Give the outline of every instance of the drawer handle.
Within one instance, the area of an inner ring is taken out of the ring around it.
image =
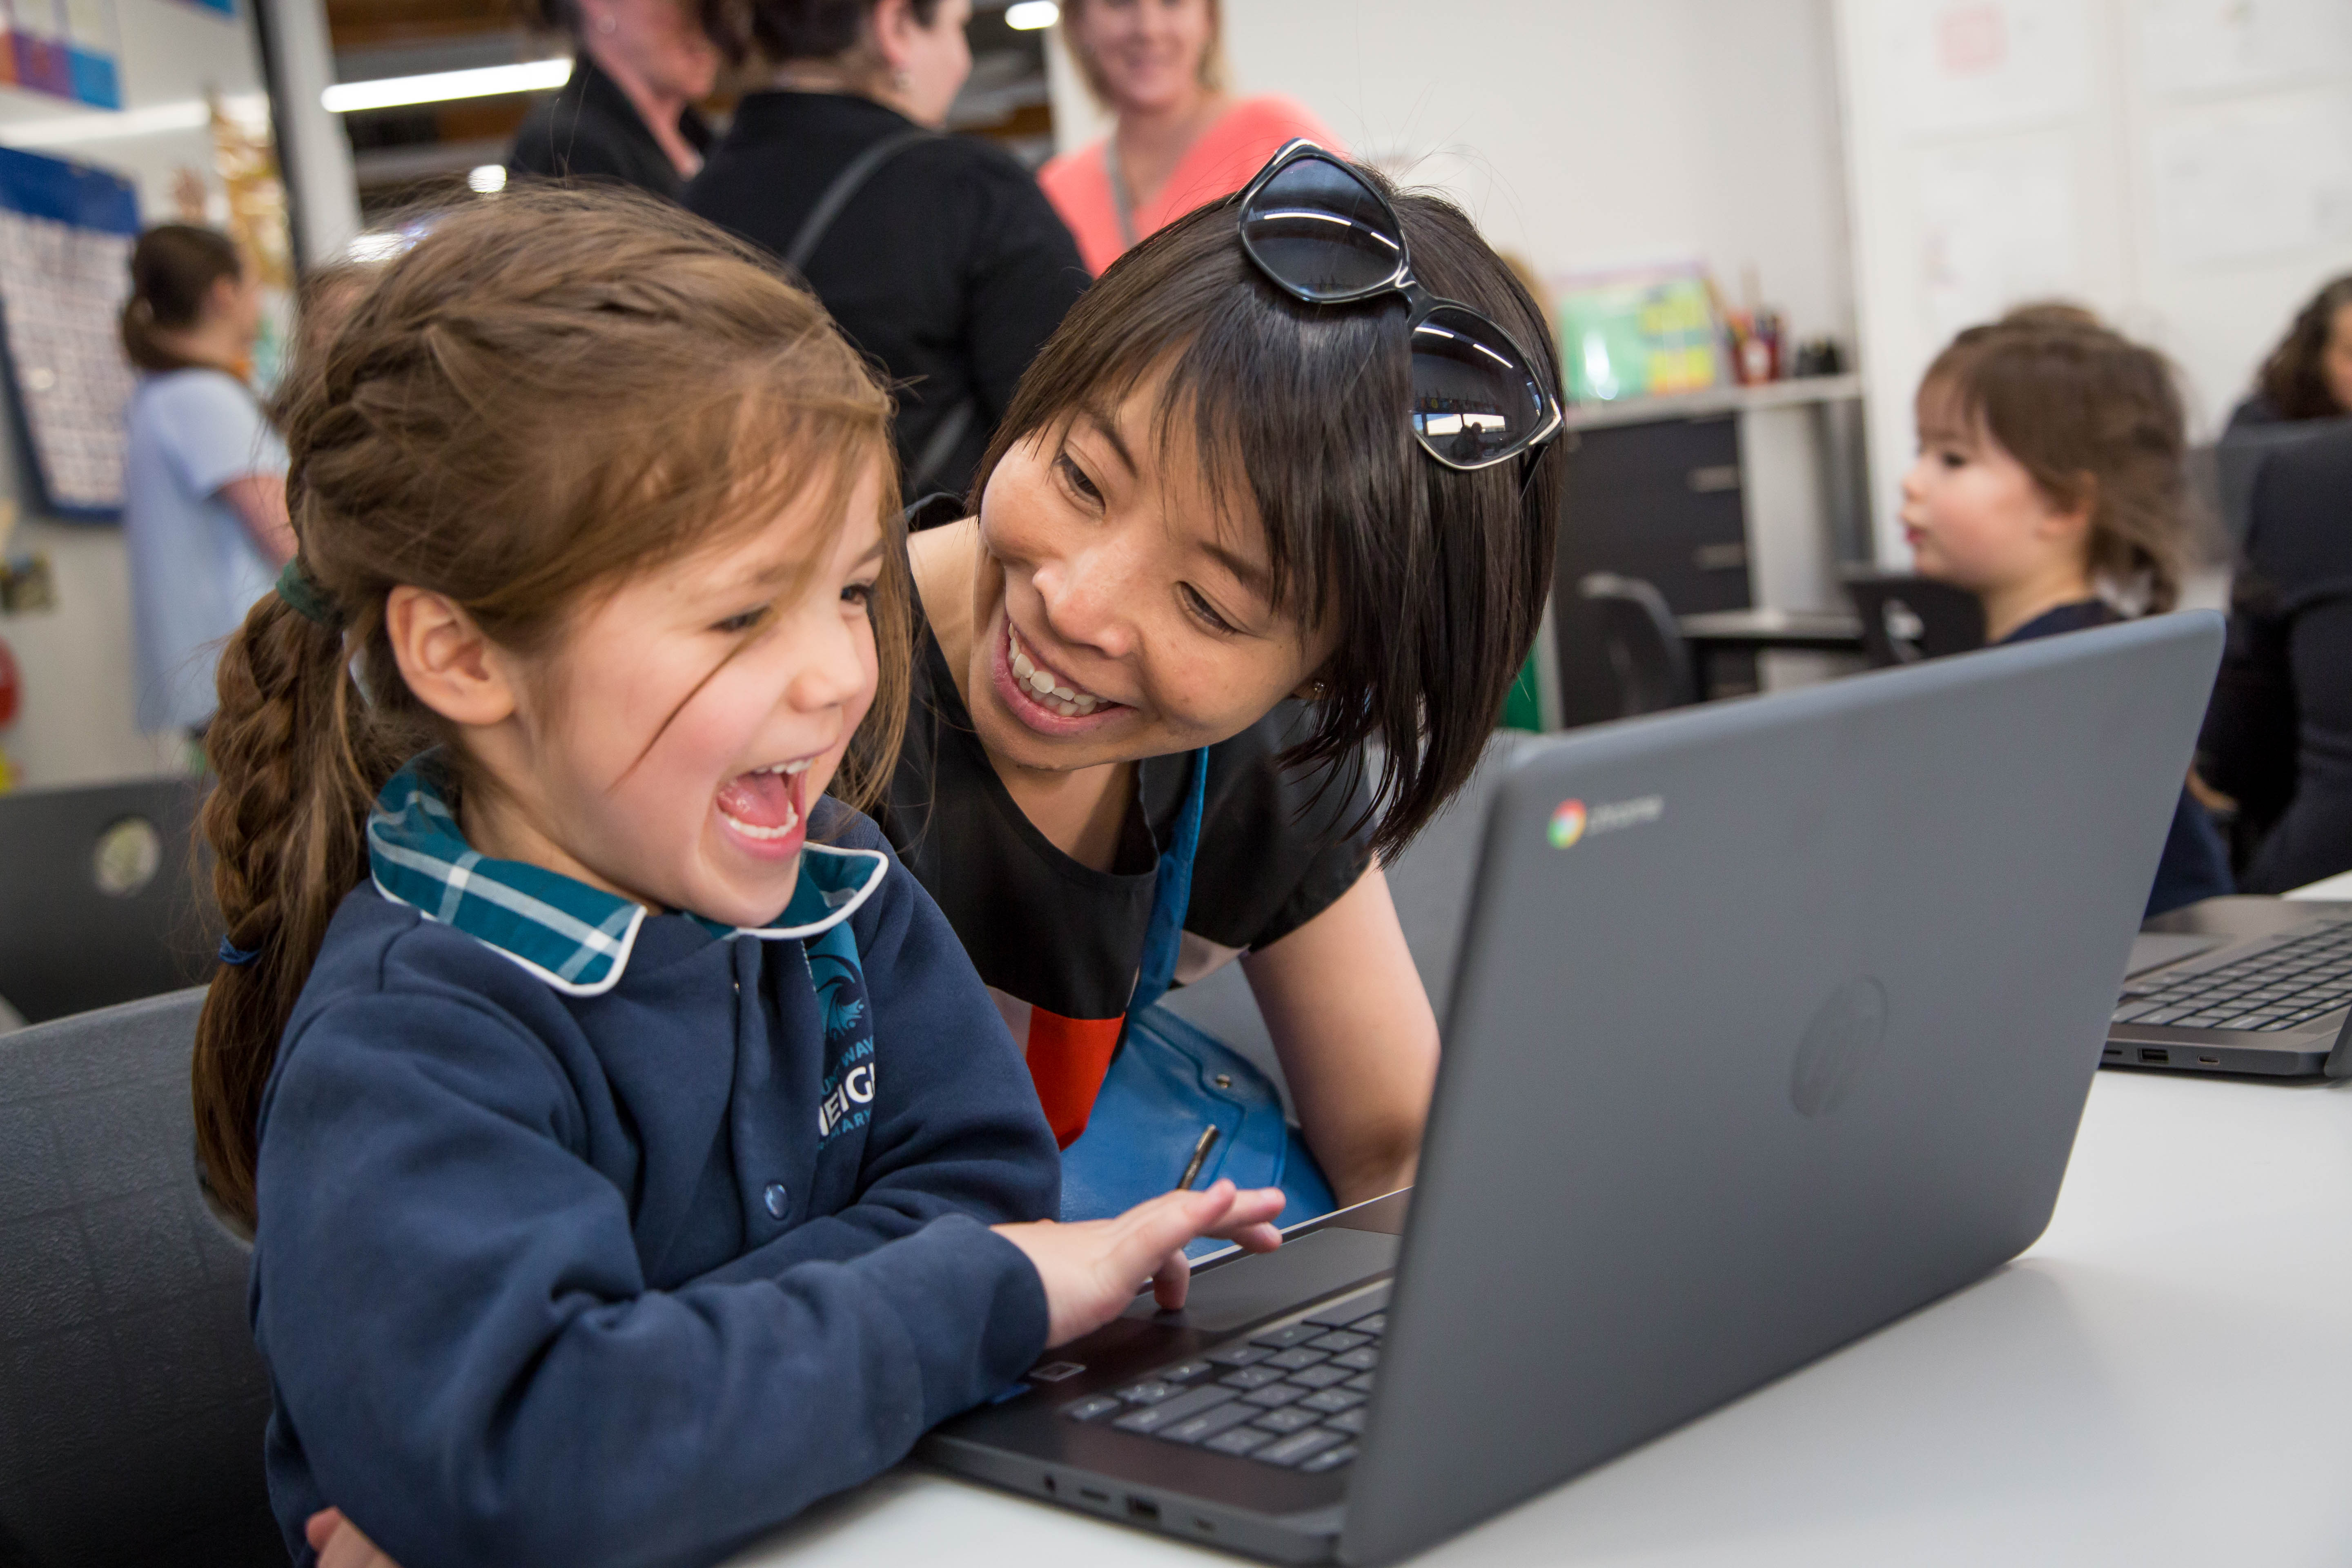
[[[1701,545],[1693,552],[1694,565],[1700,571],[1717,571],[1744,569],[1748,564],[1748,547],[1742,542]]]
[[[1689,489],[1696,493],[1717,493],[1738,490],[1741,488],[1739,466],[1736,463],[1698,467],[1688,470],[1686,477]]]

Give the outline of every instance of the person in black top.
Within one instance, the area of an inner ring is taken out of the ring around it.
[[[2185,420],[2169,367],[2157,353],[2127,341],[2080,310],[2039,305],[1960,333],[1930,365],[1916,395],[1919,456],[1904,479],[1902,520],[1919,574],[1973,591],[1984,608],[1988,643],[2006,643],[2095,627],[2125,617],[2109,595],[2161,613],[2176,604],[2185,552]],[[2151,915],[2232,890],[2225,847],[2205,807],[2183,787],[2145,909]]]
[[[2244,559],[2233,588],[2229,643],[2200,741],[2200,772],[2215,788],[2236,799],[2252,848],[2241,880],[2247,891],[2278,892],[2352,868],[2352,431],[2343,429],[2273,455],[2257,479]]]
[[[2228,424],[2229,431],[2287,422],[2339,417],[2352,413],[2352,275],[2345,275],[2325,284],[2299,311],[2287,332],[2263,364],[2254,391],[2234,408]]]
[[[757,0],[751,12],[754,47],[773,66],[776,89],[745,96],[730,130],[683,197],[689,209],[792,260],[847,335],[899,385],[898,437],[908,495],[964,489],[1023,373],[1087,283],[1075,243],[1028,172],[1005,152],[975,139],[919,133],[940,124],[971,65],[963,30],[970,0]],[[892,151],[839,207],[806,256],[793,251],[829,189],[858,158],[895,138]]]
[[[615,181],[675,200],[701,163],[713,135],[693,103],[711,92],[721,56],[694,0],[542,0],[541,20],[573,36],[576,54],[572,78],[554,97],[535,106],[518,132],[507,165],[514,175]]]

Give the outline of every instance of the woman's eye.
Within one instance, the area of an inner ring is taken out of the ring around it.
[[[878,591],[877,583],[858,582],[844,586],[841,596],[843,602],[869,612]]]
[[[1181,586],[1181,593],[1189,610],[1199,619],[1213,630],[1223,635],[1234,634],[1239,629],[1221,615],[1190,584]]]
[[[726,635],[737,635],[751,629],[764,620],[768,613],[767,606],[762,605],[728,617],[713,625],[712,631]]]
[[[1085,500],[1091,504],[1099,504],[1103,499],[1099,490],[1068,454],[1065,453],[1056,458],[1056,467],[1067,485]]]

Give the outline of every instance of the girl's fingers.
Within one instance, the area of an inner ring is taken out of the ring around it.
[[[305,1522],[305,1540],[314,1552],[322,1551],[342,1519],[339,1510],[331,1507],[316,1511]]]
[[[1189,1262],[1181,1247],[1161,1258],[1152,1281],[1156,1304],[1163,1310],[1172,1310],[1182,1308],[1188,1296],[1190,1268]]]

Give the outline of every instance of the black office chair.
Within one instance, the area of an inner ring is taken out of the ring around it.
[[[1617,699],[1616,717],[1630,717],[1690,704],[1698,700],[1689,649],[1663,595],[1648,581],[1596,572],[1581,579],[1578,591],[1598,615],[1606,658],[1613,677]]]
[[[247,1250],[212,1216],[195,1177],[189,1077],[194,1027],[204,992],[191,989],[0,1036],[0,1563],[28,1568],[99,1563],[122,1568],[203,1563],[284,1567],[288,1556],[268,1505],[261,1451],[270,1391],[247,1320]]]
[[[204,978],[212,961],[216,928],[208,889],[191,851],[202,786],[185,777],[23,793],[0,797],[0,995],[32,1024],[180,989]]]
[[[1868,574],[1851,575],[1844,584],[1861,622],[1864,656],[1873,668],[1884,668],[1977,649],[1985,644],[1985,624],[1981,605],[1974,594],[1950,584],[1915,575]]]

